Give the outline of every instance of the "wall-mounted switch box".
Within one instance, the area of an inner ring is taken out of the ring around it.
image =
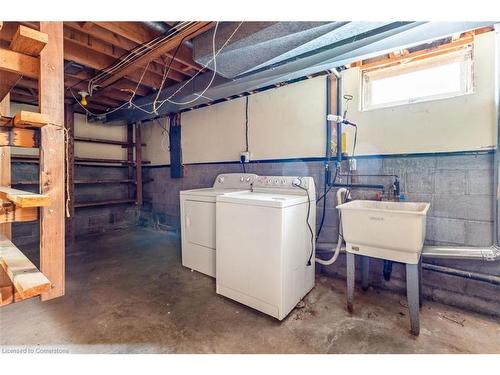
[[[246,151],[244,151],[240,153],[240,162],[243,163],[248,163],[250,160],[250,152]]]

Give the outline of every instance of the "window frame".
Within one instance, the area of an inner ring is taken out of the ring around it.
[[[360,73],[361,92],[360,111],[365,112],[381,109],[415,104],[425,102],[447,99],[474,93],[474,65],[473,44],[471,43],[456,50],[448,52],[441,53],[436,56],[419,56],[419,59],[415,59],[407,61],[403,59],[400,63],[394,63],[389,66],[373,67],[364,69],[361,66]],[[441,93],[389,102],[382,103],[374,105],[370,104],[371,98],[370,82],[367,80],[371,77],[372,81],[378,79],[393,77],[407,73],[415,72],[438,66],[454,63],[459,62],[462,64],[461,69],[461,87],[459,91]]]

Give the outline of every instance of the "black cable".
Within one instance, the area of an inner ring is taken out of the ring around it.
[[[332,184],[329,187],[320,198],[318,198],[316,203],[318,203],[323,199],[324,199],[322,216],[319,229],[317,233],[317,237],[318,239],[320,235],[324,224],[326,211],[326,199],[327,195],[333,187],[335,183],[337,176],[338,172],[338,168],[336,168]],[[326,180],[325,182],[325,188],[326,186]]]
[[[249,98],[250,97],[246,96],[245,113],[245,136],[246,148],[246,152],[249,152],[249,137],[248,139],[249,125],[248,123],[249,119],[248,112],[249,102]]]
[[[309,191],[307,188],[301,186],[302,184],[302,178],[298,177],[300,184],[295,184],[294,182],[293,186],[295,186],[305,191],[306,191],[307,196],[308,200],[308,206],[306,219],[306,223],[309,229],[311,237],[311,251],[307,262],[307,266],[311,266],[311,261],[314,251],[314,233],[310,224],[309,221],[311,206],[311,201]]]

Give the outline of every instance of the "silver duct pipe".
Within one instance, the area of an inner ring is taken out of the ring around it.
[[[143,21],[142,24],[148,28],[154,31],[158,32],[162,34],[166,33],[170,28],[165,23],[156,21]]]

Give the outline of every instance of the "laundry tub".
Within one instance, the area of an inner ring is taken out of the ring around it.
[[[337,206],[341,214],[342,234],[346,244],[346,251],[354,254],[395,261],[410,264],[418,264],[426,233],[426,218],[430,203],[368,201],[370,200],[355,200]]]

